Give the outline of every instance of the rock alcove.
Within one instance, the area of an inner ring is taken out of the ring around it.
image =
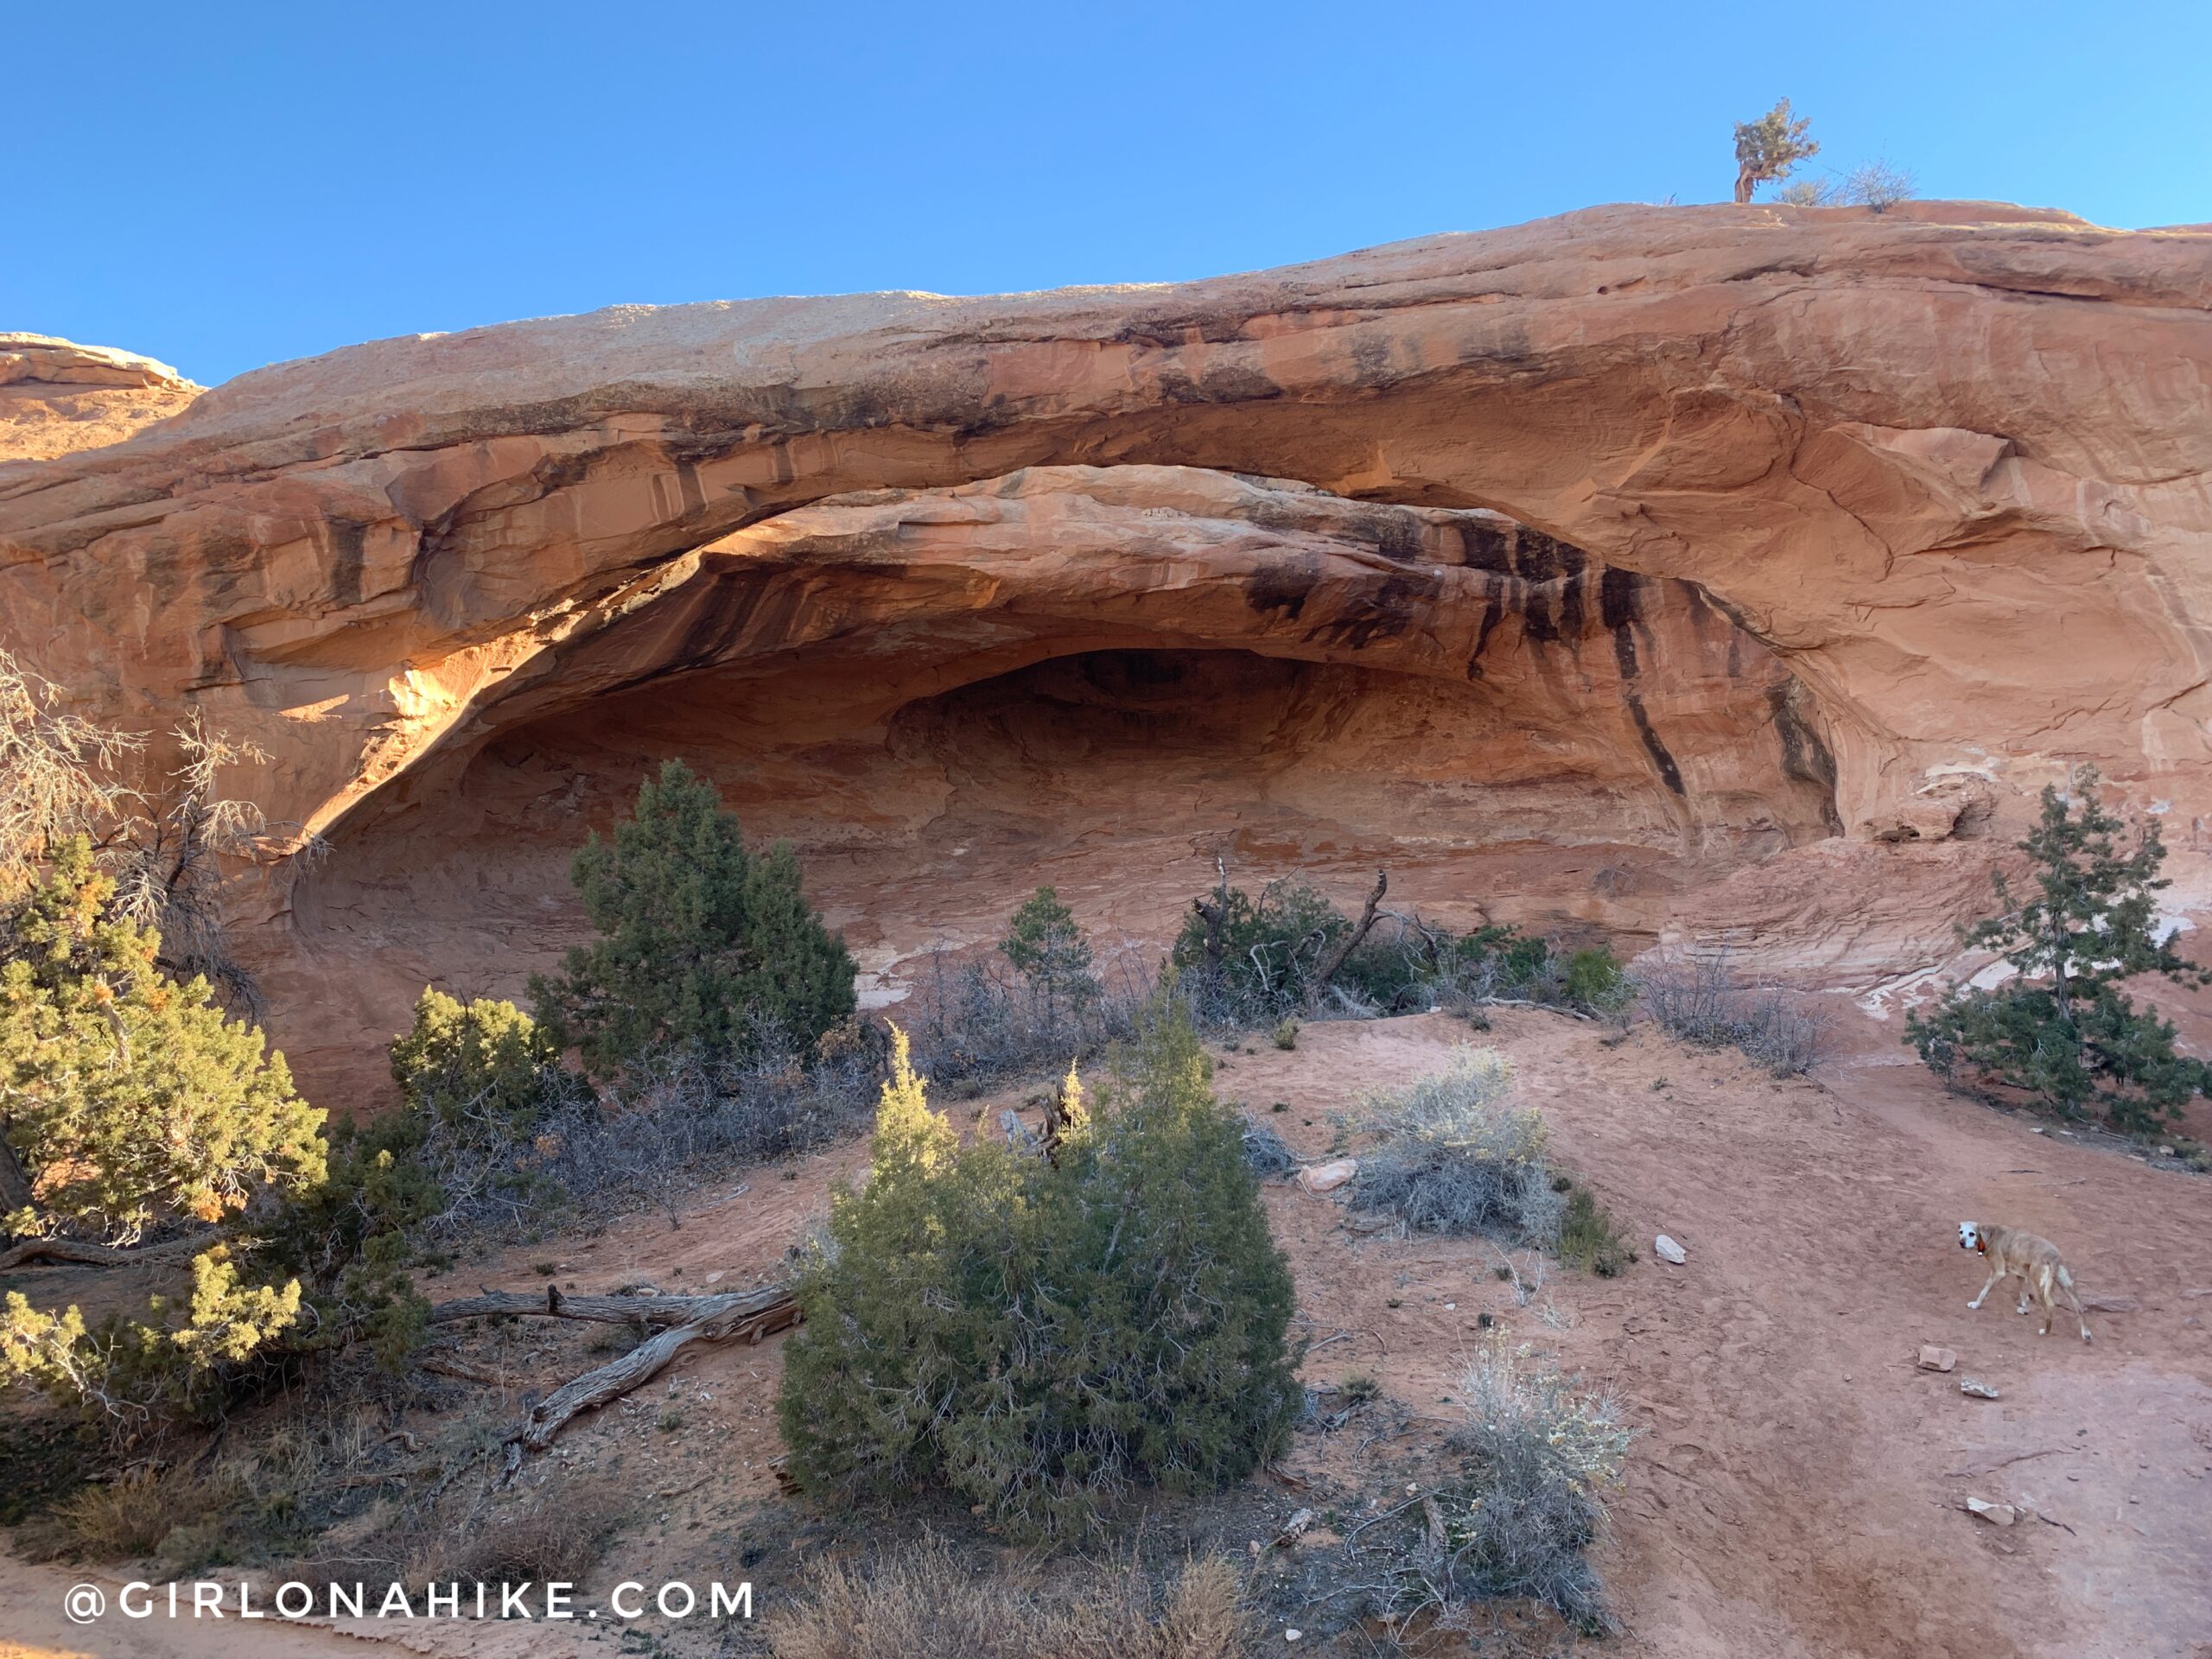
[[[359,987],[389,1024],[426,979],[504,986],[578,936],[565,866],[587,829],[611,823],[661,758],[681,755],[717,783],[755,837],[789,839],[804,855],[810,890],[857,951],[871,1001],[902,996],[929,953],[987,944],[1029,887],[1052,882],[1103,938],[1154,952],[1219,855],[1252,882],[1294,872],[1346,896],[1387,865],[1399,902],[1460,925],[1487,918],[1648,944],[1681,894],[1837,830],[1833,763],[1813,700],[1778,659],[1691,582],[1630,573],[1493,512],[1359,503],[1290,482],[1175,468],[1039,468],[958,489],[833,499],[699,550],[644,603],[503,688],[427,757],[334,829],[331,857],[295,898],[302,936],[378,964]]]

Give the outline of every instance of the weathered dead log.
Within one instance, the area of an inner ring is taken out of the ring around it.
[[[223,1234],[191,1235],[152,1245],[127,1249],[54,1239],[37,1239],[22,1242],[0,1252],[0,1272],[27,1265],[78,1265],[118,1267],[156,1262],[188,1252],[196,1253],[220,1243]]]
[[[607,1319],[606,1313],[583,1313],[575,1311],[583,1303],[688,1303],[699,1312],[688,1322],[670,1325],[624,1356],[572,1380],[538,1402],[505,1439],[506,1458],[504,1478],[510,1481],[519,1470],[525,1452],[544,1450],[570,1421],[584,1411],[607,1404],[650,1381],[694,1343],[723,1343],[741,1337],[753,1342],[798,1322],[800,1310],[788,1284],[777,1284],[724,1297],[648,1298],[563,1298],[557,1316]],[[545,1313],[548,1308],[534,1298],[516,1299],[527,1305],[511,1311]]]
[[[1376,920],[1378,906],[1387,890],[1387,870],[1378,870],[1376,883],[1366,900],[1359,921],[1338,944],[1319,968],[1314,982],[1316,994],[1325,991],[1351,955],[1366,938]]]
[[[749,1291],[713,1295],[541,1295],[485,1290],[480,1296],[434,1305],[427,1315],[433,1325],[480,1317],[502,1316],[550,1317],[598,1322],[671,1327],[716,1318],[730,1312],[768,1308],[790,1299],[789,1285],[773,1282]]]

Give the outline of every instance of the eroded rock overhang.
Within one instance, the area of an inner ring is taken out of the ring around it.
[[[519,720],[721,639],[767,639],[766,601],[880,641],[880,697],[920,691],[989,656],[1189,641],[1325,662],[1345,650],[1425,675],[1471,649],[1493,594],[1478,565],[1395,558],[1358,539],[1189,512],[1230,531],[1156,556],[1096,555],[1115,575],[1079,581],[975,517],[1007,480],[1071,468],[1293,479],[1351,503],[1492,512],[1651,593],[1690,593],[1784,672],[1795,729],[1819,737],[1840,835],[1787,851],[1817,880],[1731,875],[1708,921],[1793,947],[1806,971],[1850,978],[1907,962],[1942,930],[1899,895],[1966,881],[1942,854],[1963,823],[2001,836],[2037,786],[2093,761],[2139,804],[2190,819],[2212,809],[2205,751],[2212,453],[2212,238],[2118,232],[1990,204],[1921,204],[1910,212],[1605,208],[1495,233],[1433,238],[1294,269],[1193,284],[976,300],[900,295],[616,311],[359,347],[244,377],[126,445],[0,472],[5,641],[100,712],[154,726],[189,703],[270,752],[257,789],[277,815],[346,835]],[[897,577],[821,515],[876,513],[878,537],[932,552]],[[1250,601],[1310,553],[1322,561],[1298,614]],[[1050,616],[976,602],[976,582],[1006,581]],[[917,644],[941,623],[972,660],[933,665]],[[835,543],[855,550],[816,576],[796,568]],[[1351,644],[1355,608],[1395,622]]]

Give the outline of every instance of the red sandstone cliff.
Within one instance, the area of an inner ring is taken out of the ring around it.
[[[1859,987],[1938,958],[1989,855],[2037,787],[2094,762],[2188,848],[2212,804],[2205,635],[2212,586],[2212,236],[2114,231],[1993,204],[1916,204],[1894,211],[1615,207],[1202,283],[978,299],[897,295],[638,308],[371,344],[245,375],[126,443],[0,468],[0,640],[105,715],[155,728],[189,702],[271,753],[258,797],[335,843],[321,873],[258,888],[257,949],[296,1058],[352,1065],[429,976],[506,988],[565,935],[563,854],[659,753],[702,756],[755,827],[802,842],[814,885],[880,975],[932,940],[978,937],[1033,880],[1060,878],[1097,921],[1145,937],[1178,910],[1204,850],[1332,875],[1389,858],[1420,904],[1654,936],[1727,931],[1773,969]]]

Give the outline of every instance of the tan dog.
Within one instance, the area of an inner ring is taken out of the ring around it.
[[[2040,1300],[2044,1312],[2040,1334],[2049,1334],[2057,1306],[2062,1303],[2075,1314],[2084,1343],[2093,1339],[2081,1304],[2074,1291],[2074,1281],[2056,1246],[2044,1238],[2012,1228],[1968,1221],[1959,1224],[1960,1247],[1977,1251],[1989,1264],[1989,1277],[1980,1293],[1968,1305],[1970,1309],[1980,1309],[1991,1290],[2005,1279],[2017,1277],[2022,1281],[2017,1312],[2026,1314],[2034,1300]]]

